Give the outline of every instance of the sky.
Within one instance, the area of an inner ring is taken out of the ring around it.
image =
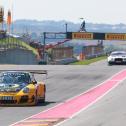
[[[97,23],[117,24],[122,23],[126,24],[126,0],[0,0],[0,5],[4,6],[5,10],[5,14],[6,14],[8,9],[12,9],[13,11],[13,18],[14,20],[21,19],[29,19],[42,21],[45,20],[53,20],[57,21],[62,20],[71,21],[75,23],[78,23],[82,21],[80,18],[83,18],[86,22]],[[12,6],[13,3],[13,8]]]

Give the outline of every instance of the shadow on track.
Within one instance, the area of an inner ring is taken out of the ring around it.
[[[58,102],[50,101],[46,101],[43,103],[38,103],[37,107],[38,106],[46,106],[50,104],[54,104]]]
[[[35,107],[42,106],[46,106],[50,104],[54,104],[58,102],[50,101],[46,101],[43,103],[39,103],[36,105],[2,105],[0,106],[1,108],[10,107]]]

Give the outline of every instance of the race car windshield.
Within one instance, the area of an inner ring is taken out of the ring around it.
[[[112,53],[111,56],[123,55],[126,55],[126,53]]]
[[[9,84],[13,84],[11,83],[16,84],[23,84],[21,83],[27,84],[31,82],[30,75],[27,73],[17,73],[13,72],[15,73],[9,72],[11,73],[4,73],[0,74],[0,83]]]

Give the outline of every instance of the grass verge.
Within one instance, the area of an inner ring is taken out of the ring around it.
[[[95,58],[89,59],[82,61],[75,62],[70,64],[71,65],[88,65],[95,62],[106,59],[108,57],[106,56],[99,56],[101,57],[97,57]]]
[[[25,48],[25,49],[30,50],[34,53],[32,54],[38,55],[38,53],[36,49],[32,47],[28,44],[22,41],[15,38],[10,37],[10,38],[1,39],[0,41],[0,45],[4,47],[6,47],[6,44],[9,48],[15,48],[15,45],[18,45]],[[10,46],[8,46],[8,45],[9,45]]]

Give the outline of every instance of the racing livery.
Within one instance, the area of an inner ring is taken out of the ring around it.
[[[0,73],[0,105],[36,105],[40,102],[45,102],[45,96],[46,88],[44,83],[42,82],[37,82],[34,77],[34,74],[47,74],[46,71],[42,72],[34,72],[16,71],[5,71]]]
[[[124,51],[115,51],[111,53],[108,58],[108,65],[117,64],[126,64],[126,52]]]

